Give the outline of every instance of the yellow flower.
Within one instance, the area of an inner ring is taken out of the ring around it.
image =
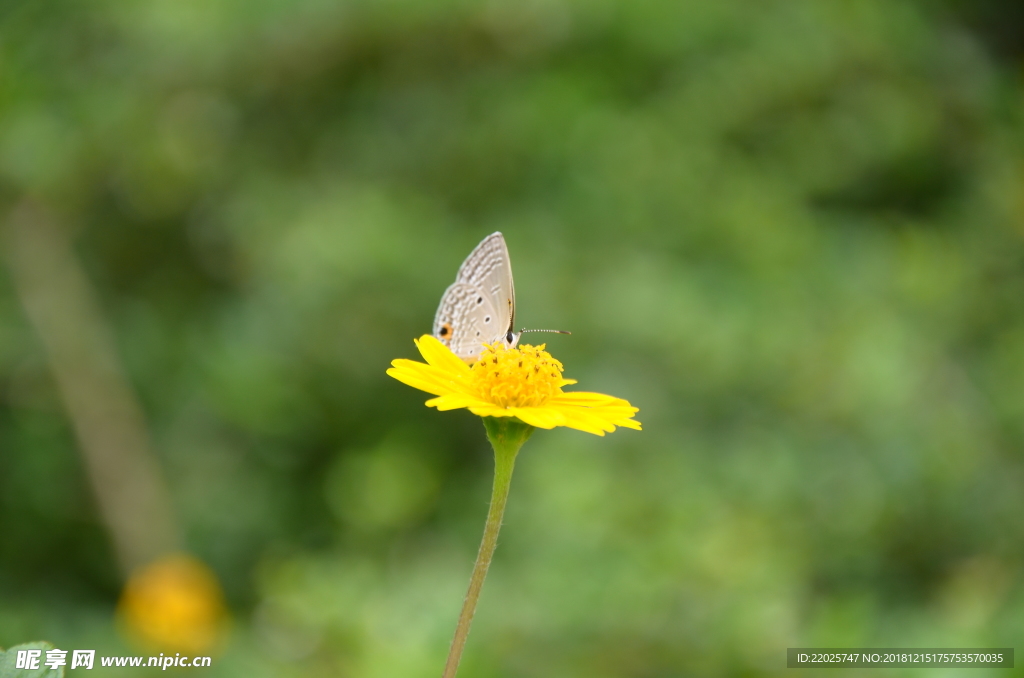
[[[186,554],[170,554],[133,572],[126,585],[118,606],[120,618],[128,635],[146,647],[168,651],[202,653],[210,651],[222,638],[227,626],[227,612],[219,584],[213,572],[202,562]]]
[[[603,436],[618,426],[640,430],[641,424],[632,418],[638,410],[625,400],[602,394],[585,392],[563,392],[562,387],[577,382],[562,377],[563,366],[540,346],[524,345],[510,350],[500,341],[486,347],[476,362],[469,366],[433,336],[425,335],[415,342],[427,364],[405,359],[395,359],[387,374],[408,385],[435,395],[426,405],[442,410],[464,408],[481,417],[514,417],[531,426],[547,429],[564,426]]]

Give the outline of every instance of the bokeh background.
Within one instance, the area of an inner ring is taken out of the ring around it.
[[[567,429],[538,433],[521,452],[501,540],[459,674],[468,678],[628,678],[783,675],[786,646],[1011,646],[1024,636],[1024,14],[1015,0],[718,0],[325,1],[209,0],[6,1],[0,5],[0,219],[7,237],[0,275],[0,647],[38,639],[102,654],[145,654],[121,634],[115,611],[125,579],[54,364],[20,278],[39,270],[10,244],[11,232],[40,225],[63,235],[97,327],[76,329],[74,308],[50,331],[106,334],[137,409],[183,545],[217,573],[231,611],[232,630],[203,676],[391,678],[440,675],[475,553],[489,495],[491,460],[480,421],[466,412],[439,413],[422,406],[426,396],[384,376],[390,359],[412,356],[460,262],[483,236],[501,229],[511,249],[521,324],[572,330],[547,342],[579,386],[632,400],[646,429],[599,438]],[[95,675],[152,676],[153,670],[95,669]]]

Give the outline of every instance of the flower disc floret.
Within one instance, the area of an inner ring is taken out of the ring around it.
[[[562,392],[560,387],[568,382],[562,378],[563,365],[544,350],[545,345],[535,346],[525,345],[521,347],[509,349],[501,341],[486,347],[471,369],[476,391],[481,399],[502,407],[536,407],[544,405],[551,397]]]

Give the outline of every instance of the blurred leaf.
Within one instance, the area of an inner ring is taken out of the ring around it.
[[[55,649],[52,644],[42,641],[36,641],[15,646],[10,648],[5,652],[0,652],[0,678],[63,678],[65,674],[64,666],[53,669],[46,667],[47,651]],[[39,650],[41,654],[38,660],[39,668],[32,670],[17,667],[17,652],[27,650]],[[70,663],[70,651],[65,657],[66,661]]]

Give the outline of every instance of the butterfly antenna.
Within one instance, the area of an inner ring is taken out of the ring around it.
[[[533,332],[556,333],[562,334],[571,335],[571,332],[567,331],[550,329],[522,329],[519,334]]]

